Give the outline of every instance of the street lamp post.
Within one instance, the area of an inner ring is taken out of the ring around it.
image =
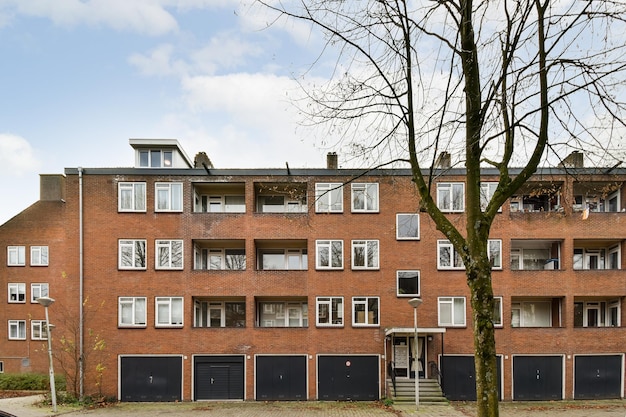
[[[49,366],[49,372],[51,395],[51,399],[53,411],[55,414],[57,411],[57,404],[55,382],[54,377],[53,358],[52,354],[51,333],[51,325],[49,319],[48,308],[55,300],[49,297],[37,297],[37,302],[43,306],[45,310],[46,326],[48,348]]]
[[[422,303],[422,298],[412,298],[407,302],[412,306],[414,310],[414,339],[415,357],[414,361],[415,373],[415,402],[416,408],[419,408],[419,349],[418,338],[417,315],[417,309]]]

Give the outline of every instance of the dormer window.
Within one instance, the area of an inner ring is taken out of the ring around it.
[[[169,168],[173,166],[173,152],[170,150],[139,150],[139,167],[164,168]]]

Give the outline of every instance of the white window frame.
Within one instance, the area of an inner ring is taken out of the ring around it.
[[[31,303],[37,303],[37,299],[40,297],[49,297],[49,284],[47,283],[31,283],[31,298],[30,296]]]
[[[488,239],[487,244],[487,250],[488,256],[492,266],[492,270],[502,270],[502,264],[503,260],[502,253],[502,239]],[[497,249],[497,253],[495,253],[495,259],[494,256],[494,252],[492,252],[492,248]]]
[[[333,270],[341,270],[344,268],[343,253],[343,240],[335,240],[329,239],[327,240],[316,240],[316,269]],[[327,252],[327,264],[322,263],[324,256],[322,256],[322,252]],[[333,262],[335,259],[339,259],[341,265],[334,265]]]
[[[46,320],[31,320],[31,340],[47,340],[47,335]]]
[[[184,301],[183,297],[155,297],[155,327],[159,328],[170,327],[175,327],[179,328],[184,326]],[[165,307],[166,317],[161,317],[161,312],[159,307]],[[179,309],[181,311],[175,311],[175,309]],[[178,315],[180,318],[178,321]]]
[[[119,239],[118,244],[118,269],[123,270],[147,270],[147,241],[144,239]],[[122,260],[124,259],[123,252],[124,249],[132,251],[129,256],[132,260],[132,265],[123,265]],[[136,262],[142,258],[136,258],[140,255],[137,252],[137,244],[142,244],[144,253],[143,266],[140,263]]]
[[[466,327],[466,297],[438,297],[438,325],[441,327]],[[442,312],[444,307],[449,308],[450,321],[448,322],[443,320],[442,316],[443,316]],[[457,322],[457,315],[458,309],[462,309],[462,320],[459,322]],[[460,306],[458,301],[462,300],[462,306]]]
[[[330,296],[326,297],[320,296],[316,298],[316,326],[321,327],[344,327],[344,298],[339,296]],[[323,307],[328,316],[324,318],[321,313],[322,307]],[[337,306],[336,312],[332,307]]]
[[[351,183],[351,211],[354,213],[365,213],[363,212],[375,213],[379,212],[379,183]],[[358,206],[362,205],[362,207]]]
[[[494,327],[501,328],[503,327],[503,297],[501,296],[494,296],[494,319],[493,321]],[[499,316],[499,321],[495,319]]]
[[[379,327],[381,319],[380,302],[380,297],[376,296],[356,296],[352,298],[352,327]],[[364,306],[364,323],[357,322],[357,313],[356,306]],[[376,310],[371,310],[370,309],[370,300],[376,300]],[[370,313],[373,313],[374,311],[378,314],[372,314],[373,321],[374,322],[370,323]]]
[[[26,283],[8,283],[8,303],[17,303],[22,304],[26,302]],[[15,296],[15,299],[12,299],[12,296]]]
[[[155,204],[155,212],[183,212],[183,183],[179,182],[157,182],[155,185],[155,196],[154,200]],[[160,194],[164,193],[164,200],[161,202]],[[163,205],[159,204],[163,201]]]
[[[30,266],[49,266],[49,250],[48,246],[31,246],[30,251]]]
[[[257,250],[258,264],[258,269],[266,271],[279,270],[308,270],[308,250],[305,248],[260,248]],[[282,255],[283,259],[283,266],[281,269],[279,264],[276,268],[266,268],[264,262],[264,258],[266,254],[269,255]],[[296,259],[298,262],[298,268],[291,268],[291,259]]]
[[[421,274],[420,270],[397,270],[396,273],[396,283],[397,297],[419,297],[421,290]],[[402,274],[406,274],[408,273],[417,275],[416,280],[417,278],[417,293],[404,293],[400,292],[400,282],[401,278],[408,279],[408,277],[401,277]]]
[[[343,213],[343,183],[315,183],[315,205],[316,213]]]
[[[396,213],[396,240],[420,240],[420,217],[418,213]],[[400,233],[401,229],[400,225],[409,222],[411,226],[412,231],[414,222],[416,225],[416,236],[401,235]],[[405,217],[408,219],[406,220],[400,220]]]
[[[168,269],[169,270],[182,270],[184,267],[184,242],[180,239],[157,239],[155,242],[155,269],[160,270]]]
[[[380,267],[380,245],[379,240],[372,240],[361,239],[357,240],[352,240],[352,270],[378,270]],[[356,251],[363,251],[363,257],[364,265],[356,265],[356,261],[360,257],[356,255]],[[370,251],[376,251],[372,255],[371,266],[368,254],[369,256]]]
[[[7,246],[7,266],[25,266],[25,246]]]
[[[228,270],[230,271],[241,270],[246,270],[246,259],[245,248],[214,248],[198,247],[196,246],[194,250],[194,270]],[[241,264],[241,268],[229,268],[229,265],[234,266],[239,266],[240,262],[234,263],[230,260],[243,255],[243,263]],[[215,264],[211,262],[212,258],[219,258],[220,264],[220,268],[212,268]],[[244,252],[242,253],[232,253],[234,252]]]
[[[118,182],[118,212],[147,212],[146,182]],[[130,207],[123,206],[124,199],[122,197],[123,193],[130,193],[129,196]]]
[[[440,211],[450,213],[464,212],[465,208],[465,183],[461,182],[443,182],[441,183],[437,183],[437,205]],[[460,208],[457,201],[455,205],[455,191],[460,190],[461,194]],[[446,195],[448,204],[444,204]]]
[[[511,327],[518,328],[548,328],[553,327],[552,320],[552,304],[551,300],[526,300],[522,301],[511,302]],[[547,315],[549,323],[545,325],[531,325],[530,323],[526,323],[527,320],[526,317],[527,316],[525,307],[531,304],[543,304],[548,306],[548,313]],[[518,324],[514,326],[515,312],[517,311]]]
[[[499,182],[480,182],[480,191],[481,211],[485,211],[497,188]],[[498,213],[502,211],[501,206],[498,210]]]
[[[118,299],[118,327],[126,327],[145,328],[147,325],[147,297],[138,297],[120,296]],[[130,322],[124,322],[125,311],[130,309]]]
[[[137,166],[141,168],[172,168],[174,164],[174,150],[150,149],[141,149],[137,151]],[[153,164],[153,153],[155,156],[158,152],[159,156],[159,161],[155,164]],[[146,163],[142,163],[142,155],[146,155],[147,159]]]
[[[257,305],[258,321],[258,327],[280,327],[303,328],[308,327],[308,301],[260,301]],[[295,325],[292,325],[292,320],[295,320]]]
[[[8,340],[26,340],[26,320],[8,320]]]
[[[442,270],[464,270],[465,268],[462,259],[454,247],[452,243],[448,240],[443,239],[437,241],[437,269]],[[449,257],[450,261],[450,265],[446,265],[442,263],[442,250],[448,250],[450,255]]]

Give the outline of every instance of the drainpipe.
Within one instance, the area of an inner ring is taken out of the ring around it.
[[[79,182],[79,398],[82,402],[84,395],[84,380],[83,357],[84,353],[83,340],[84,315],[83,310],[84,289],[83,280],[83,229],[83,169],[78,166]]]

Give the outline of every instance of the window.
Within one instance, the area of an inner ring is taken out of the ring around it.
[[[329,212],[343,212],[343,187],[341,183],[315,183],[316,208],[316,212],[320,213]]]
[[[352,240],[352,269],[379,269],[379,240]]]
[[[259,327],[308,327],[308,305],[306,301],[296,302],[269,301],[267,302],[259,302],[258,307]]]
[[[155,211],[169,211],[178,212],[182,211],[182,204],[183,198],[182,183],[155,183]]]
[[[438,240],[438,269],[464,269],[464,264],[462,259],[452,244],[449,240]]]
[[[597,301],[579,301],[574,303],[574,327],[619,327],[621,312],[619,300]]]
[[[352,302],[353,315],[352,322],[353,326],[379,326],[379,297],[353,297]]]
[[[317,297],[316,301],[317,305],[316,314],[316,326],[343,327],[343,297]]]
[[[8,283],[8,303],[25,303],[25,283]]]
[[[2,361],[0,361],[0,373],[4,373],[4,362]]]
[[[156,297],[155,301],[156,305],[156,318],[155,327],[183,327],[183,297]]]
[[[491,263],[492,269],[502,269],[502,240],[491,239],[487,241],[488,247],[488,256]]]
[[[439,209],[443,212],[464,212],[464,183],[437,183],[437,204]]]
[[[119,269],[146,269],[146,240],[119,240]]]
[[[141,150],[138,152],[139,156],[139,167],[146,167],[159,168],[163,167],[168,168],[173,166],[173,152],[170,150]]]
[[[196,205],[195,212],[228,213],[245,213],[245,199],[244,195],[196,195]]]
[[[343,240],[318,240],[316,243],[316,269],[343,269]]]
[[[146,212],[146,184],[142,182],[120,182],[118,185],[118,211],[122,212],[126,211],[131,212]]]
[[[31,320],[31,340],[47,340],[47,335],[46,320]]]
[[[561,241],[539,240],[511,240],[510,265],[511,270],[548,270],[559,269],[560,265],[560,253]]]
[[[466,324],[466,301],[465,297],[438,297],[438,325],[448,327],[464,327]]]
[[[118,327],[146,327],[146,305],[147,301],[146,297],[119,297],[118,322]]]
[[[396,214],[396,236],[397,240],[420,240],[420,221],[419,214]]]
[[[202,270],[246,270],[246,258],[245,249],[204,248],[195,247],[195,269]]]
[[[502,309],[502,297],[498,296],[499,297],[494,297],[493,323],[495,327],[501,327],[503,326],[503,322],[502,317],[503,316]]]
[[[183,240],[156,240],[156,246],[155,250],[156,254],[156,262],[155,269],[183,269]]]
[[[48,246],[31,246],[31,253],[30,262],[31,266],[48,266]]]
[[[420,271],[416,270],[402,270],[397,272],[397,297],[416,297],[420,295]]]
[[[379,183],[352,183],[351,189],[352,193],[352,212],[379,212]]]
[[[308,266],[308,262],[307,249],[279,249],[263,248],[258,250],[259,270],[306,270]]]
[[[608,248],[574,248],[573,263],[573,268],[577,270],[592,270],[615,269],[620,269],[621,265],[620,249],[619,245]]]
[[[487,207],[497,188],[498,184],[497,182],[481,182],[480,187],[481,211],[485,211]],[[501,209],[498,210],[501,211]]]
[[[8,323],[9,334],[8,335],[9,340],[26,340],[26,320],[9,320]]]
[[[216,328],[223,327],[231,327],[244,328],[246,324],[246,315],[245,302],[241,301],[199,300],[194,300],[194,327],[212,327]]]
[[[36,303],[38,298],[41,297],[48,297],[49,295],[49,284],[45,283],[32,283],[31,286],[31,303]]]
[[[552,322],[551,317],[552,313],[551,308],[551,301],[538,301],[513,302],[511,305],[511,327],[552,327]]]
[[[306,198],[303,195],[299,200],[296,196],[270,195],[259,195],[257,198],[257,211],[261,213],[300,213],[307,212]]]
[[[25,246],[8,246],[7,266],[25,266]]]

